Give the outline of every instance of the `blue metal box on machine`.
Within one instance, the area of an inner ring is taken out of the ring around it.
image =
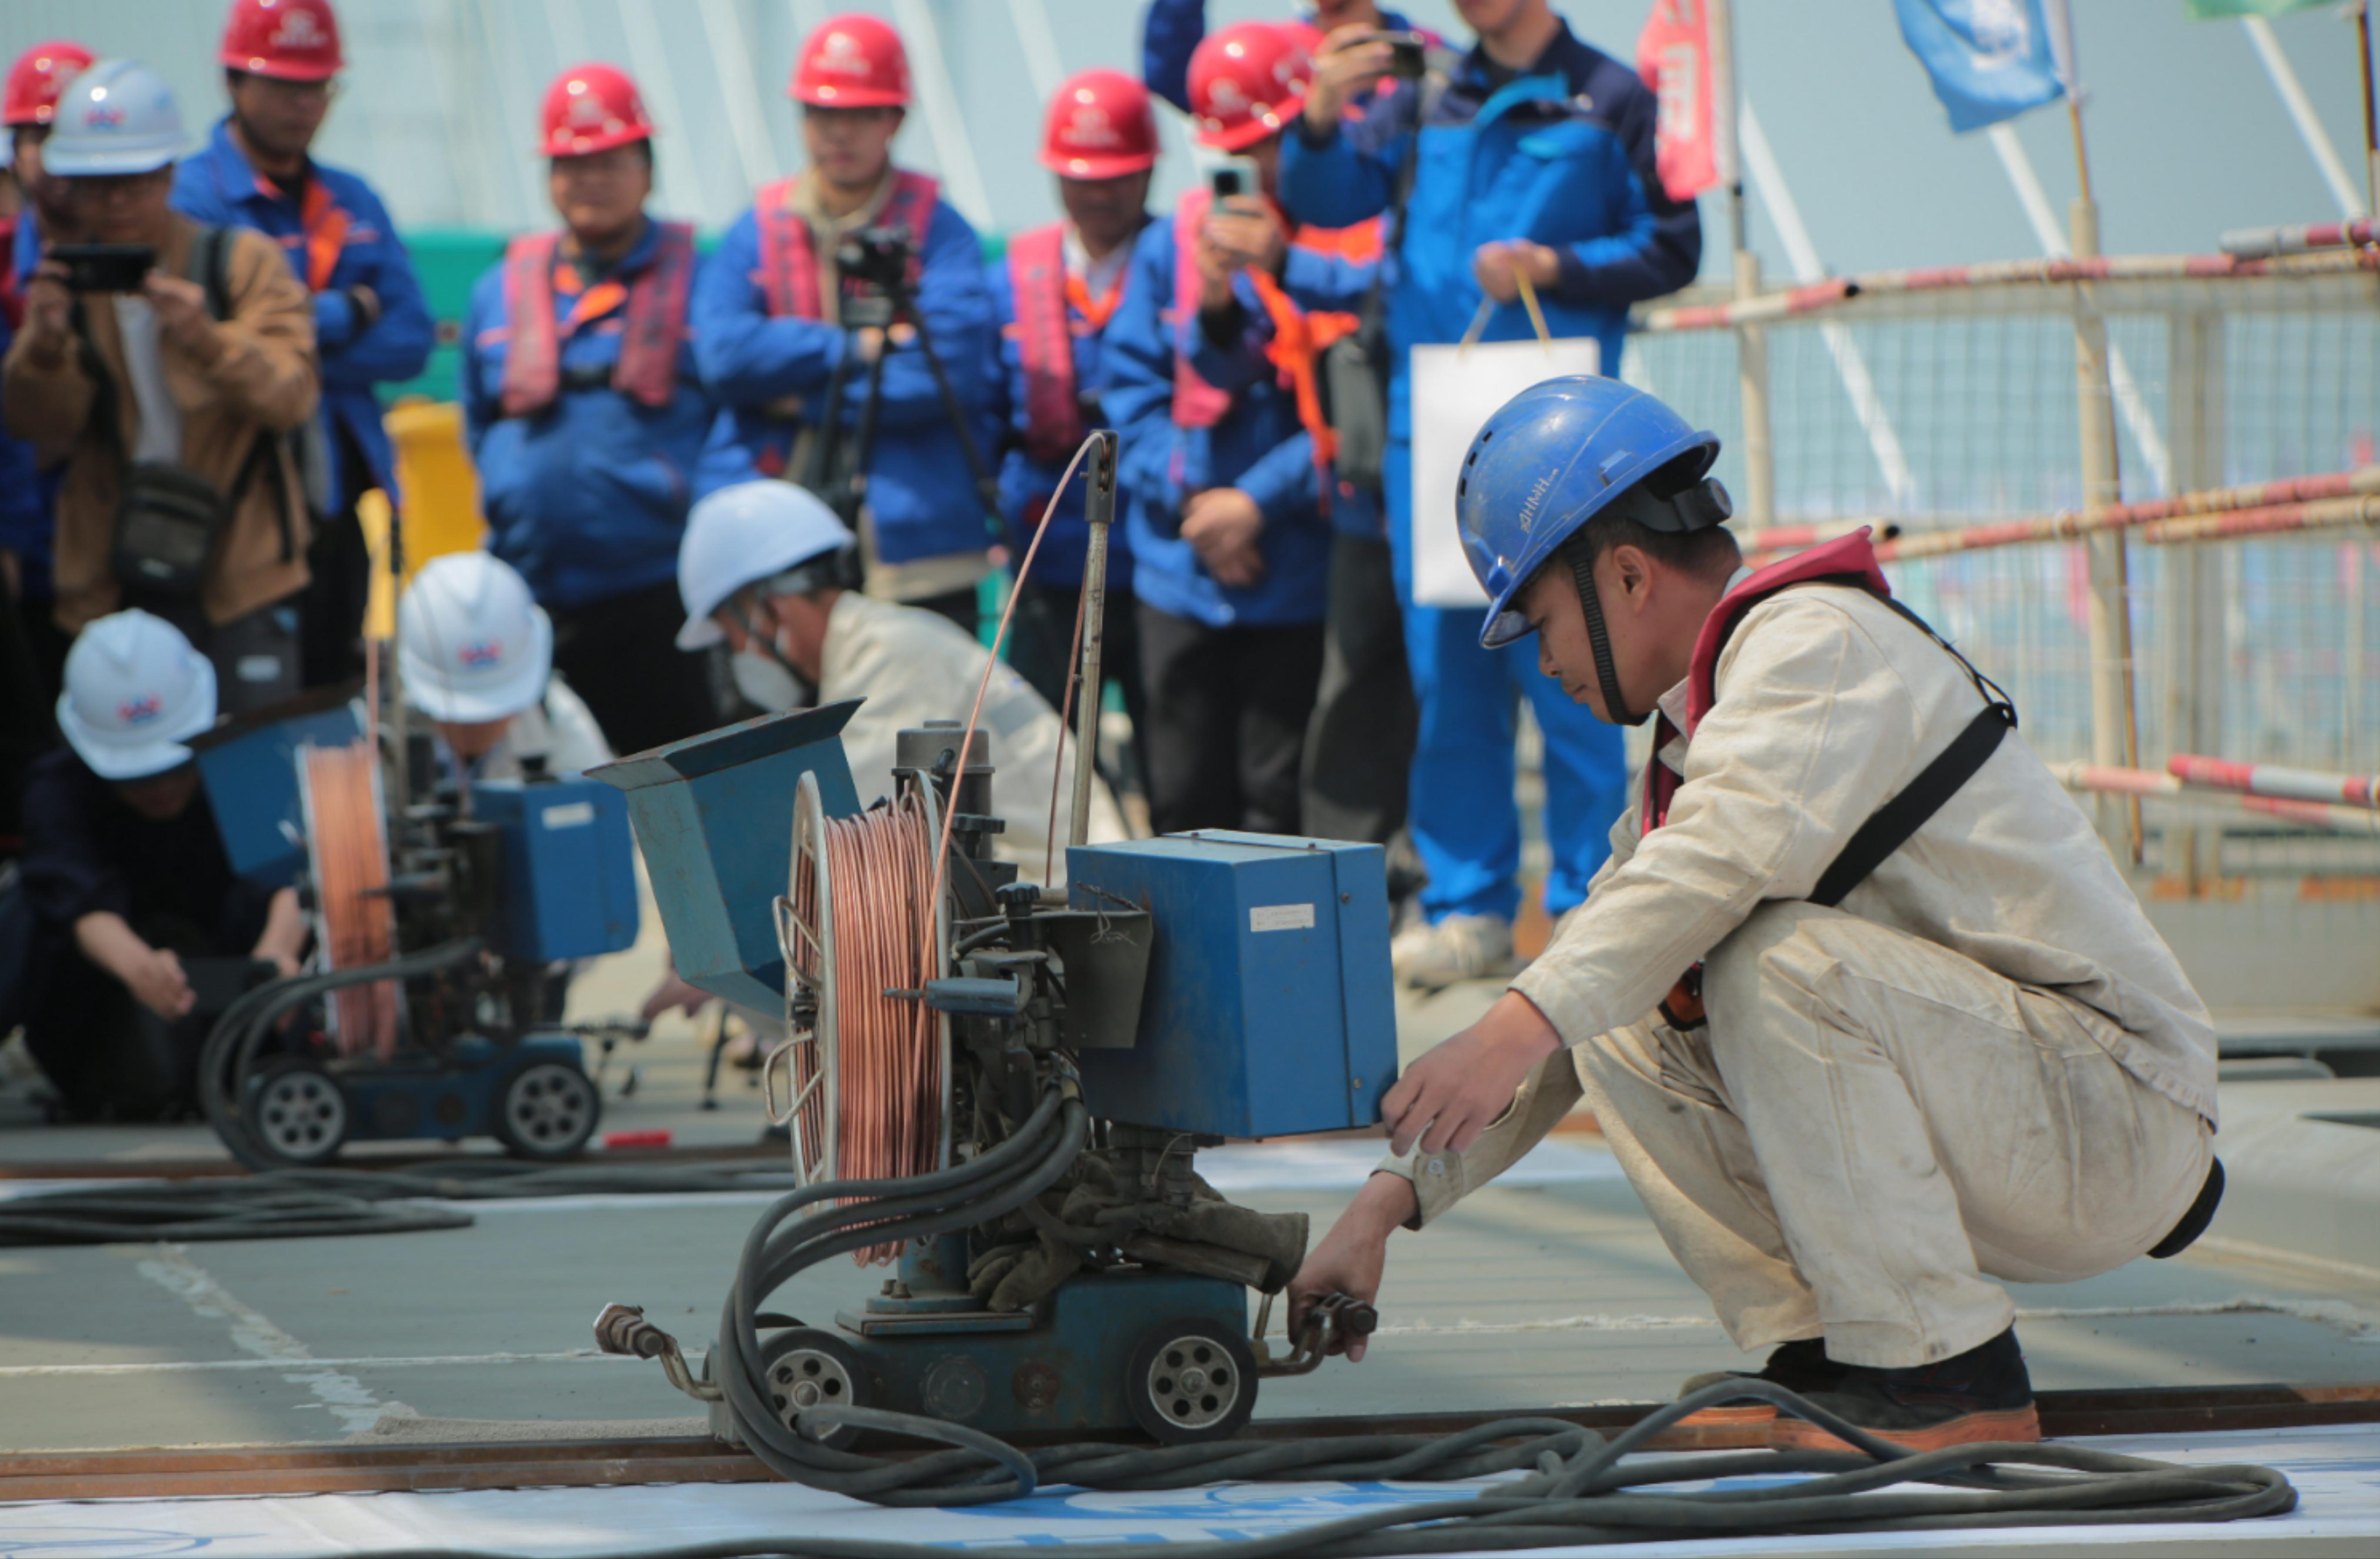
[[[308,863],[295,755],[301,746],[342,747],[359,738],[362,730],[346,689],[278,705],[262,714],[239,718],[193,739],[191,743],[232,869],[238,876],[274,887],[292,885]]]
[[[502,922],[492,938],[494,951],[507,958],[544,961],[589,957],[621,950],[634,944],[639,920],[626,798],[608,784],[582,779],[481,781],[471,786],[472,815],[504,834],[505,887]]]
[[[1078,1057],[1086,1102],[1099,1118],[1243,1139],[1373,1125],[1397,1067],[1384,852],[1375,845],[1214,830],[1068,850],[1068,882],[1075,909],[1148,908],[1156,930],[1136,1038],[1131,1048],[1086,1048]]]

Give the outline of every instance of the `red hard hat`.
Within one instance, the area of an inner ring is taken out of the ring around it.
[[[549,158],[588,155],[651,138],[652,127],[633,79],[625,72],[608,64],[589,63],[569,68],[556,77],[542,98],[540,154]]]
[[[78,43],[65,40],[52,40],[34,44],[19,55],[6,73],[5,89],[0,89],[0,122],[10,127],[51,123],[60,92],[70,79],[93,63],[95,56]]]
[[[854,13],[832,17],[810,33],[802,45],[788,91],[795,102],[820,106],[856,108],[906,106],[910,96],[909,66],[899,35],[892,27],[871,16]]]
[[[223,35],[219,63],[232,69],[289,81],[312,82],[329,79],[344,66],[337,21],[327,0],[233,0]]]
[[[1196,125],[1195,139],[1202,146],[1232,151],[1243,151],[1285,127],[1301,109],[1313,66],[1307,49],[1289,29],[1270,23],[1250,21],[1235,24],[1206,38],[1192,55],[1188,71],[1188,92]]]
[[[1111,68],[1089,68],[1068,79],[1051,98],[1045,115],[1040,162],[1052,172],[1070,178],[1102,180],[1140,173],[1152,167],[1158,156],[1157,132],[1148,92],[1140,81]]]

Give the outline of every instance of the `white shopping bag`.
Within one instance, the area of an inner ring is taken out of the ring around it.
[[[1478,429],[1493,413],[1520,392],[1552,377],[1599,373],[1599,345],[1592,336],[1475,344],[1417,345],[1411,350],[1409,368],[1412,401],[1412,546],[1414,598],[1418,605],[1446,608],[1480,608],[1488,603],[1462,550],[1456,525],[1456,485],[1463,456]]]

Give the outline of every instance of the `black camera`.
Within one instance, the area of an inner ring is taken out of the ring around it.
[[[905,226],[868,226],[844,237],[836,250],[836,262],[844,279],[856,288],[880,296],[906,293],[911,287],[911,269],[917,254],[912,237]]]
[[[1389,75],[1397,79],[1418,80],[1426,74],[1427,40],[1422,33],[1412,31],[1388,31],[1376,35],[1378,40],[1390,44],[1391,59]]]

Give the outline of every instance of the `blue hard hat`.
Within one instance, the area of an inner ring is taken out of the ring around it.
[[[1566,538],[1649,476],[1663,473],[1662,487],[1676,490],[1700,482],[1717,457],[1720,441],[1708,430],[1696,430],[1661,400],[1610,378],[1576,375],[1549,379],[1515,395],[1483,423],[1466,453],[1457,488],[1457,524],[1469,565],[1491,599],[1481,634],[1482,647],[1495,648],[1529,634],[1529,622],[1513,606],[1514,598]]]

